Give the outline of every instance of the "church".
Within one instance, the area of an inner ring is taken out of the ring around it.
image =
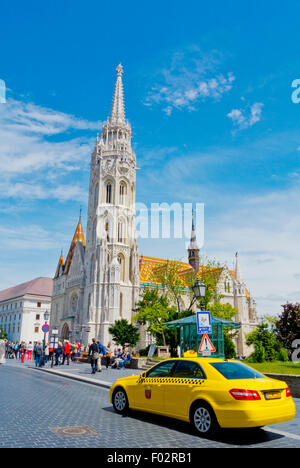
[[[132,312],[144,287],[155,287],[160,286],[155,279],[155,272],[166,264],[167,260],[139,255],[135,225],[136,157],[131,146],[131,125],[125,118],[122,76],[124,68],[120,65],[116,68],[117,75],[110,118],[103,123],[101,136],[97,135],[95,147],[91,157],[87,225],[85,237],[80,216],[66,259],[61,253],[54,278],[51,308],[51,328],[57,328],[61,339],[78,340],[87,345],[94,336],[106,345],[110,341],[109,328],[117,319],[124,318],[131,322]],[[238,309],[237,321],[241,322],[241,328],[236,339],[237,353],[243,355],[249,354],[249,350],[245,343],[245,334],[253,330],[258,324],[255,301],[250,295],[240,272],[238,255],[236,255],[235,270],[230,270],[226,267],[216,270],[216,288],[222,297],[221,302],[230,304]],[[184,283],[185,275],[190,271],[200,271],[199,252],[193,222],[191,239],[188,251],[188,262],[176,262],[178,273]],[[143,333],[138,348],[146,347],[152,338]]]

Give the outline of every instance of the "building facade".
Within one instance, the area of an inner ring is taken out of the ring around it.
[[[37,278],[28,282],[0,291],[0,326],[6,334],[8,341],[19,342],[23,341],[27,342],[42,341],[44,338],[44,334],[41,329],[45,322],[44,317],[45,312],[50,313],[53,282],[52,278]]]
[[[51,326],[58,329],[60,337],[89,343],[94,336],[105,344],[110,340],[109,328],[117,319],[124,318],[130,321],[141,290],[145,287],[161,287],[154,278],[154,274],[167,260],[139,256],[135,227],[136,158],[131,146],[131,126],[125,118],[122,77],[123,69],[121,65],[116,68],[117,76],[110,119],[102,125],[101,136],[97,135],[95,147],[91,157],[86,240],[80,218],[66,258],[60,257],[54,279],[51,312]],[[255,304],[247,290],[239,269],[238,255],[234,272],[226,268],[218,269],[216,287],[222,296],[221,301],[237,308],[238,312],[236,319],[243,324],[237,340],[237,348],[240,355],[249,354],[245,341],[245,334],[252,330],[257,324]],[[191,271],[200,271],[201,267],[193,220],[191,240],[188,251],[188,263],[177,262],[179,273],[182,278]],[[143,347],[150,343],[151,339],[146,333],[142,333],[139,347]],[[188,301],[188,292],[183,298],[183,308]]]

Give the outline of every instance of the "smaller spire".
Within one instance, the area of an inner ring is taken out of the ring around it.
[[[199,271],[200,265],[200,253],[199,255],[200,250],[197,243],[196,236],[195,224],[194,215],[194,211],[192,211],[192,229],[190,243],[188,249],[188,257],[189,263],[195,271]]]
[[[236,257],[235,266],[235,280],[239,282],[243,281],[242,280],[242,278],[239,265],[239,257],[238,252],[236,252],[235,257]]]

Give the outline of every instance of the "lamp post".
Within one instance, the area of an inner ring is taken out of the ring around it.
[[[45,325],[47,325],[47,321],[49,320],[50,315],[48,311],[47,310],[44,314]],[[46,334],[44,331],[44,348],[45,350],[46,342]]]
[[[206,291],[206,287],[204,283],[203,283],[198,279],[197,279],[193,287],[192,287],[194,294],[196,298],[197,299],[203,299],[205,296]],[[203,300],[201,300],[200,305],[201,311],[205,310],[204,309],[204,305],[202,301]]]

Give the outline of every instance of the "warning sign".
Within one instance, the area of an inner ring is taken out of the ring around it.
[[[206,333],[204,333],[201,343],[199,347],[199,351],[197,352],[207,355],[212,352],[215,352],[216,350],[210,339]]]

